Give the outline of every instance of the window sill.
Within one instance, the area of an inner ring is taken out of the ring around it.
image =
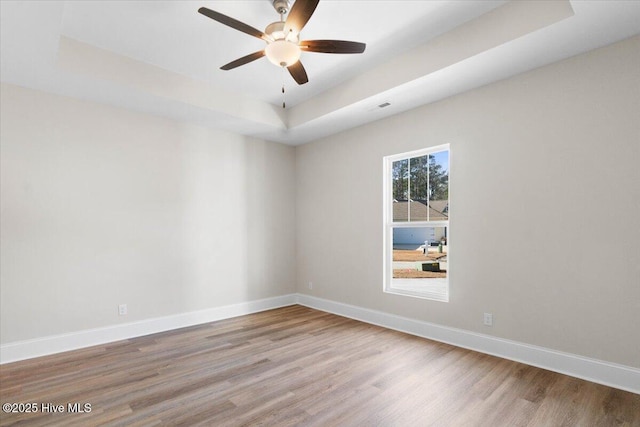
[[[385,293],[407,296],[443,302],[449,302],[448,285],[448,279],[430,279],[426,280],[408,279],[393,279],[391,286],[387,286],[384,290]]]

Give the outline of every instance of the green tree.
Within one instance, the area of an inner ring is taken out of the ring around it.
[[[393,195],[393,199],[398,200],[406,200],[408,197],[408,159],[399,161],[393,162],[392,169]]]
[[[426,155],[393,162],[392,168],[393,198],[397,200],[406,200],[410,199],[423,201],[432,200],[448,200],[448,173],[444,166],[436,162],[435,156],[430,155]]]
[[[429,187],[428,192],[429,200],[448,200],[448,191],[449,187],[448,176],[448,171],[444,169],[443,165],[437,163],[433,156],[429,156],[429,164],[428,168],[429,172]]]
[[[418,200],[426,202],[428,198],[428,155],[417,157],[410,159],[411,178],[410,193],[410,198],[413,200]]]

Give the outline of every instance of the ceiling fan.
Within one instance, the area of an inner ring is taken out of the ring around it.
[[[339,40],[300,40],[300,33],[317,7],[319,0],[296,0],[291,8],[288,0],[272,0],[273,7],[280,15],[280,20],[269,24],[263,32],[240,21],[204,7],[199,8],[198,12],[212,19],[237,30],[264,40],[267,44],[264,50],[255,52],[240,58],[220,67],[223,70],[230,70],[258,59],[265,56],[274,64],[287,69],[295,81],[300,85],[308,83],[308,76],[300,60],[300,56],[303,51],[324,53],[343,54],[354,54],[364,52],[366,45],[363,43]],[[286,21],[282,17],[289,11]]]

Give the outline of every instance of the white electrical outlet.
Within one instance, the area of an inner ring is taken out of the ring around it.
[[[126,315],[127,313],[127,304],[120,304],[118,307],[118,314],[121,315]]]
[[[313,289],[313,284],[312,282],[308,282],[308,287],[310,290]]]
[[[492,326],[493,324],[493,315],[490,313],[484,313],[484,315],[483,322],[485,326]]]

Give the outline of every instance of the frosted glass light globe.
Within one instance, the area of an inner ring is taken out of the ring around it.
[[[296,43],[281,39],[268,44],[265,49],[265,53],[270,62],[271,62],[275,65],[283,67],[287,67],[294,64],[299,60],[301,53],[300,47]]]

